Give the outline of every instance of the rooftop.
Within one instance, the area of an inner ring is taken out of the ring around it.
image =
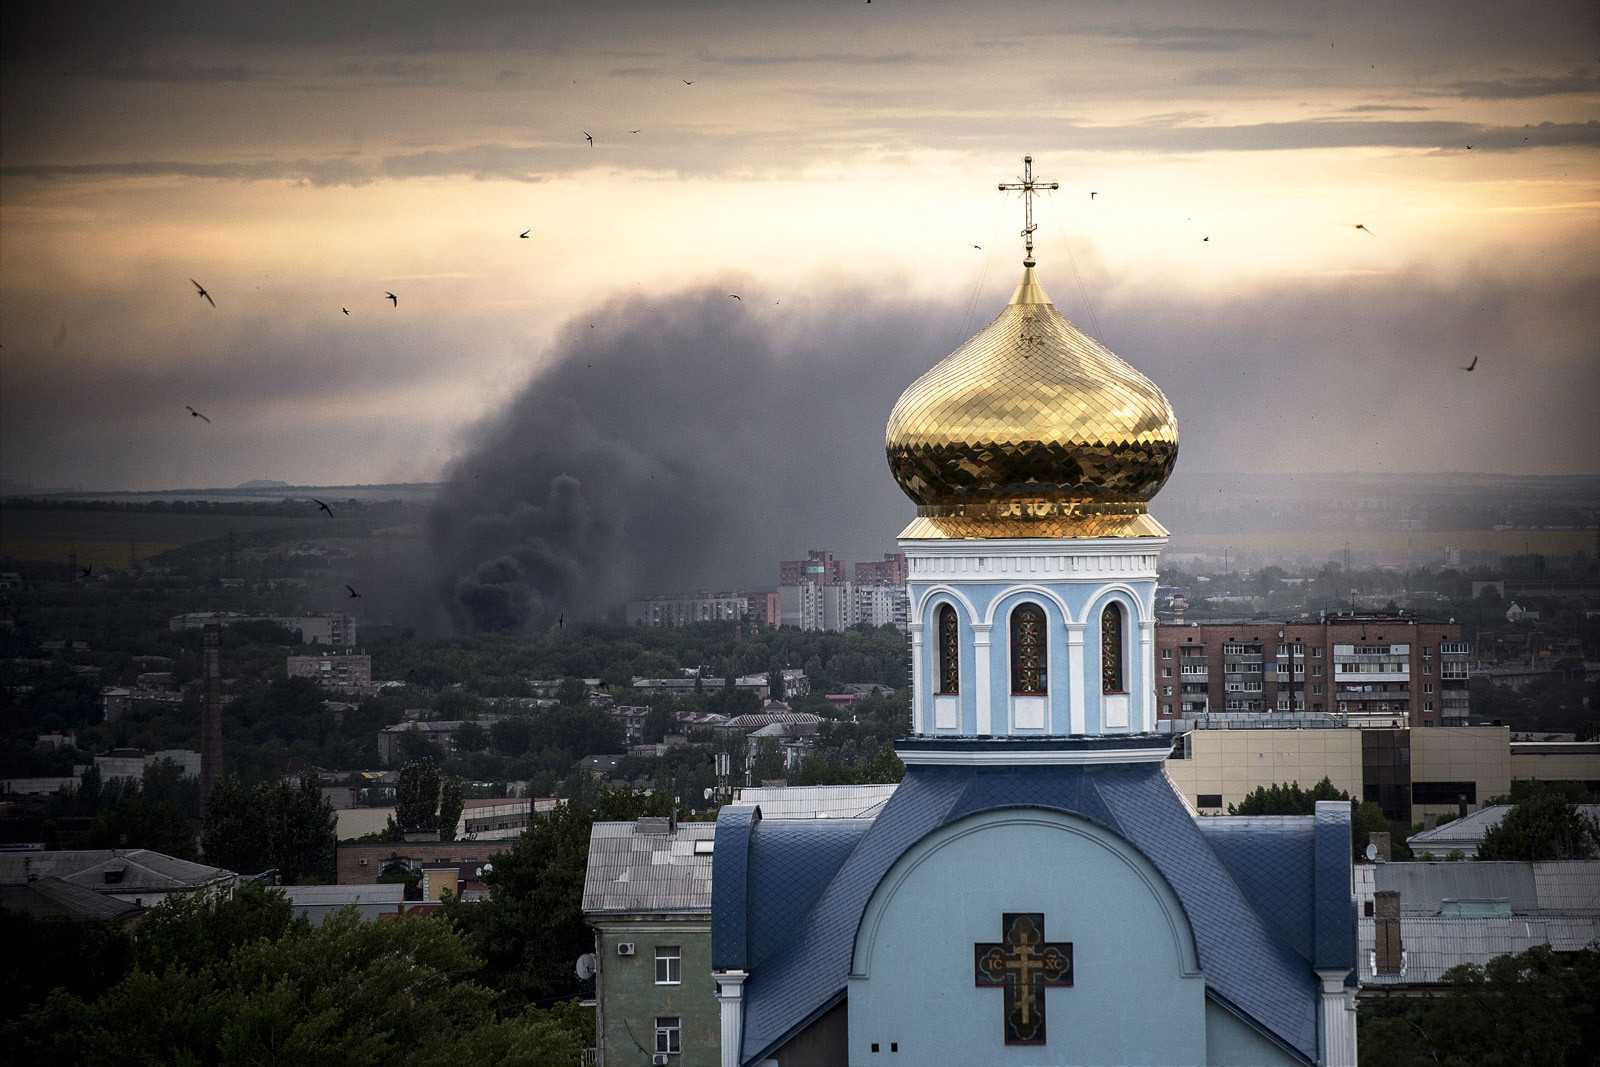
[[[50,851],[0,854],[0,885],[24,885],[34,879],[57,878],[104,893],[160,892],[195,888],[223,879],[233,877],[233,873],[223,869],[180,859],[146,849],[114,850]]]
[[[597,822],[592,826],[582,905],[585,915],[685,913],[710,915],[711,902],[712,853],[696,849],[696,842],[714,840],[715,823],[680,823],[673,832],[665,819],[634,822]]]
[[[771,819],[824,818],[874,818],[899,786],[895,783],[885,784],[767,787],[747,787],[737,791],[735,804],[760,806],[764,817]]]

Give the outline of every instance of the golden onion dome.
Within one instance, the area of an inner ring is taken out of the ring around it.
[[[896,402],[886,429],[887,460],[898,484],[918,506],[918,517],[900,536],[909,538],[1161,536],[1167,531],[1147,513],[1147,504],[1169,477],[1178,455],[1178,422],[1169,401],[1155,384],[1061,315],[1039,285],[1031,262],[1008,305],[991,323],[913,383]]]

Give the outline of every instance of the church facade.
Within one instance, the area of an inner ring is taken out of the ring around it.
[[[1354,993],[1356,939],[1349,804],[1320,804],[1314,817],[1200,818],[1176,792],[1163,771],[1172,740],[1154,732],[1154,589],[1165,531],[1147,509],[1177,460],[1177,418],[1158,387],[1059,314],[1038,282],[1032,250],[1031,160],[1018,188],[1029,205],[1023,277],[1010,302],[990,324],[906,389],[890,416],[885,441],[891,472],[918,509],[899,541],[908,559],[913,681],[911,734],[895,746],[908,771],[876,819],[766,820],[757,806],[723,808],[716,829],[712,883],[712,961],[720,1008],[723,1067],[907,1064],[1296,1064],[1347,1067],[1356,1063]]]

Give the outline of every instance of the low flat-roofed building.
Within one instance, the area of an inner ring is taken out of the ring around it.
[[[734,804],[759,806],[764,817],[783,819],[810,818],[875,818],[898,787],[897,783],[851,785],[743,787],[735,790]]]
[[[1181,736],[1181,747],[1166,764],[1169,778],[1188,802],[1203,813],[1218,814],[1239,803],[1255,789],[1276,784],[1297,783],[1306,789],[1326,778],[1337,788],[1359,797],[1363,787],[1361,729],[1281,729],[1193,730]]]
[[[144,912],[143,907],[52,876],[38,878],[20,885],[0,885],[0,908],[41,919],[59,918],[74,921],[91,921],[121,923],[137,918]]]
[[[347,907],[352,908],[363,921],[373,921],[388,916],[399,916],[404,902],[404,883],[389,883],[315,885],[282,887],[279,891],[288,898],[297,918],[305,917],[312,926],[320,926],[330,916]]]
[[[452,864],[483,863],[509,846],[506,841],[456,841],[452,842],[397,842],[369,844],[340,843],[336,848],[337,885],[372,884],[387,871],[391,873],[420,872],[426,867]]]

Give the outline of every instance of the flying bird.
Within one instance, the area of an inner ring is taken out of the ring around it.
[[[198,418],[208,423],[212,422],[208,417],[198,411],[191,406],[186,405],[186,410],[190,413],[192,417]]]
[[[1208,236],[1204,236],[1202,240],[1207,243],[1209,242],[1209,236],[1207,235]]]
[[[1470,373],[1474,370],[1480,357],[1474,356],[1471,362],[1467,365],[1461,368],[1462,370]]]
[[[730,293],[729,296],[733,299],[742,303],[742,298],[737,294]]]
[[[691,86],[695,83],[689,80],[681,79],[686,86]]]
[[[89,578],[92,574],[92,565],[80,569],[80,578],[85,579]]]
[[[559,615],[558,616],[558,628],[564,629],[564,613]]]
[[[397,309],[398,305],[398,297],[392,292],[386,290],[386,298],[390,300],[395,308]]]
[[[1364,232],[1370,236],[1373,236],[1372,232],[1363,224],[1355,224],[1354,229]]]
[[[978,244],[972,244],[971,247],[977,250],[982,250],[982,246]]]
[[[594,139],[592,135],[589,131],[585,130],[583,133],[588,145],[592,148],[594,144]]]
[[[1091,191],[1090,193],[1091,201],[1097,198],[1097,191]]]
[[[207,300],[214,309],[216,306],[214,300],[206,289],[196,280],[191,278],[191,282],[197,291],[198,296]]]
[[[642,131],[639,129],[628,130],[630,134],[637,134]]]
[[[1473,150],[1474,146],[1470,144],[1466,144],[1468,145],[1465,145],[1466,150]]]
[[[345,588],[348,590],[348,598],[360,598],[361,594],[354,589],[352,585],[346,584]]]
[[[531,228],[523,231],[518,236],[523,239],[528,239],[531,232]]]
[[[320,510],[327,513],[330,518],[333,517],[333,511],[326,503],[316,498],[312,498]]]
[[[344,315],[349,316],[350,313],[347,307],[342,306],[341,309]]]

